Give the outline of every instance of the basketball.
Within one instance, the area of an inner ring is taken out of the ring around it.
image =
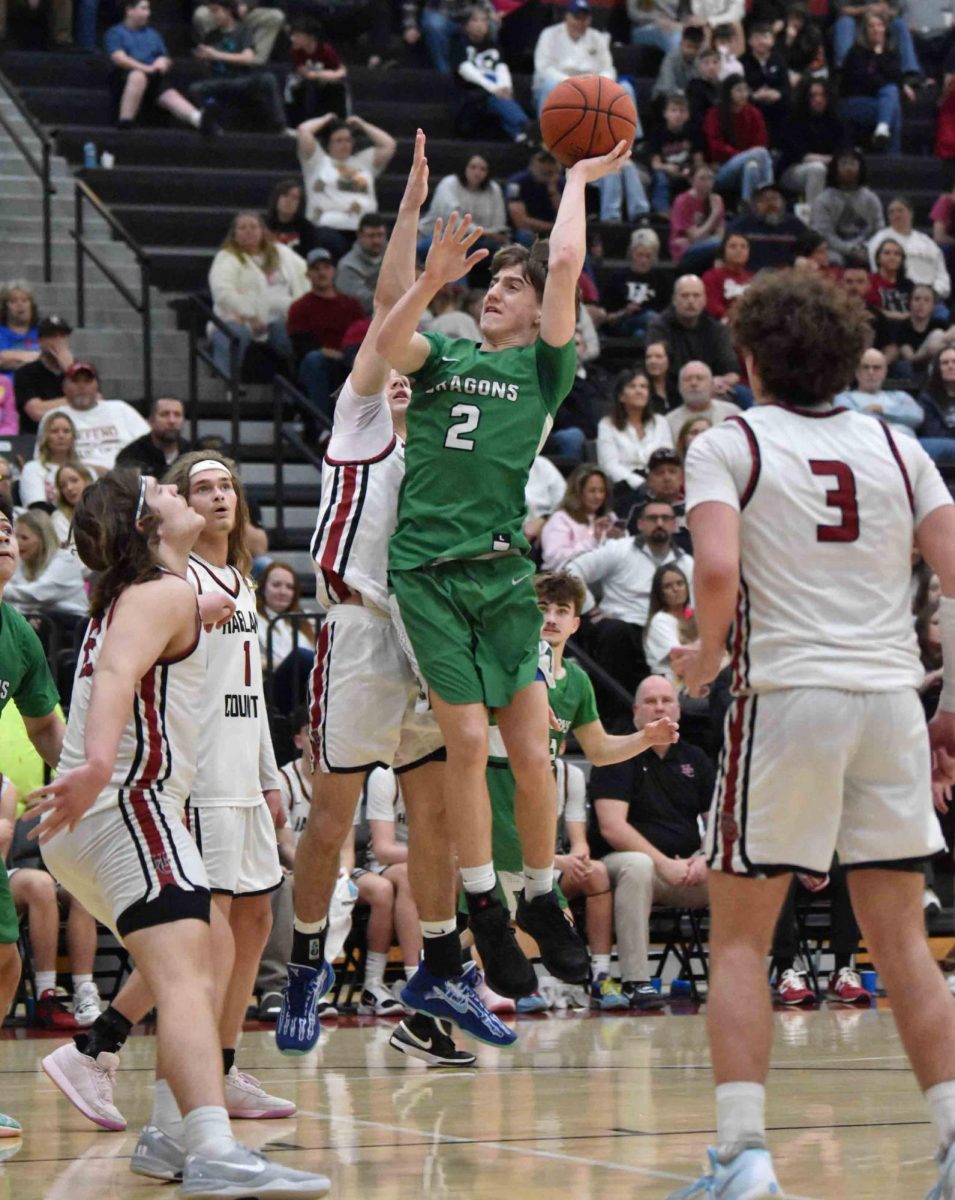
[[[606,155],[621,139],[632,145],[636,132],[637,110],[629,94],[619,83],[598,75],[572,77],[561,83],[551,92],[541,112],[540,124],[543,141],[546,147],[563,166],[569,167],[581,159]]]

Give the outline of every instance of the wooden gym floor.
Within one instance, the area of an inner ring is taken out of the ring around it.
[[[315,1053],[303,1058],[283,1058],[264,1028],[245,1034],[238,1061],[275,1094],[296,1099],[300,1112],[293,1120],[236,1123],[241,1138],[295,1166],[318,1168],[332,1177],[335,1200],[418,1200],[421,1196],[503,1200],[660,1198],[696,1177],[714,1128],[704,1018],[687,1006],[684,1014],[548,1015],[519,1019],[519,1042],[511,1053],[479,1047],[478,1067],[467,1071],[429,1071],[389,1050],[390,1023],[353,1019],[329,1027]],[[931,1127],[887,1010],[823,1009],[819,1012],[779,1011],[767,1116],[778,1174],[792,1200],[905,1200],[923,1197],[934,1181]],[[124,1135],[95,1130],[64,1100],[38,1067],[39,1058],[58,1041],[8,1029],[0,1041],[0,1107],[24,1124],[23,1143],[0,1142],[0,1155],[20,1147],[0,1164],[0,1200],[111,1200],[175,1196],[172,1187],[132,1176],[129,1161],[139,1129],[150,1113],[154,1041],[149,1036],[133,1036],[123,1052],[115,1096],[130,1125]]]

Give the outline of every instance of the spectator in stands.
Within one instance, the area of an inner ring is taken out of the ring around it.
[[[651,675],[661,676],[678,687],[678,681],[670,662],[670,653],[675,646],[690,644],[696,639],[697,633],[690,606],[690,594],[687,579],[680,567],[671,564],[657,569],[651,584],[647,623],[644,634],[644,652]]]
[[[776,142],[783,151],[780,166],[780,182],[789,192],[804,196],[806,203],[811,207],[825,188],[831,163],[846,144],[846,128],[833,109],[831,85],[824,79],[808,78],[798,94],[791,121],[787,122]]]
[[[463,101],[455,120],[456,133],[464,137],[478,137],[488,127],[501,131],[515,143],[526,143],[530,119],[513,95],[513,85],[510,70],[493,38],[490,18],[485,10],[475,6],[470,9],[464,25],[462,43],[456,57],[456,73],[463,92]]]
[[[356,299],[366,313],[371,315],[375,290],[387,240],[387,228],[384,218],[376,213],[365,213],[359,221],[356,240],[350,251],[339,260],[336,281],[338,289],[344,294]]]
[[[626,921],[618,922],[618,945],[623,988],[635,1008],[655,994],[650,984],[649,923],[653,903],[682,907],[705,907],[708,901],[707,868],[701,845],[700,820],[709,810],[715,781],[714,766],[702,750],[684,741],[669,746],[653,747],[649,753],[614,766],[592,768],[589,789],[591,804],[590,844],[592,856],[603,861],[613,885],[615,911],[628,915]],[[681,711],[671,682],[657,675],[649,675],[636,690],[633,711],[634,726],[639,729],[662,716],[678,722]]]
[[[254,61],[262,66],[270,60],[277,38],[283,26],[285,18],[281,8],[260,6],[255,0],[239,0],[235,7],[235,12],[241,31],[249,37],[247,42],[254,50]],[[214,11],[215,3],[202,4],[194,11],[192,24],[195,35],[201,42],[218,27]]]
[[[842,62],[841,89],[843,114],[856,125],[872,133],[871,149],[898,154],[901,149],[901,129],[902,119],[900,89],[911,102],[915,97],[911,86],[902,83],[902,71],[898,52],[887,40],[886,22],[878,12],[868,7],[861,19],[859,37]]]
[[[76,457],[99,476],[114,468],[119,451],[136,438],[148,432],[149,428],[142,416],[128,403],[119,399],[102,400],[97,370],[90,362],[74,361],[64,374],[63,387],[67,412],[74,424]],[[45,416],[40,425],[41,435],[50,417]]]
[[[866,301],[869,305],[878,310],[883,321],[900,322],[907,320],[912,284],[907,274],[905,250],[896,239],[887,237],[879,245],[873,256],[875,271],[871,276]]]
[[[868,18],[875,14],[882,22],[885,30],[883,42],[891,38],[893,43],[893,52],[899,61],[901,70],[905,75],[920,78],[922,70],[906,20],[900,14],[900,10],[908,12],[910,1],[888,3],[884,0],[836,0],[835,5],[837,16],[832,29],[833,54],[835,66],[844,68],[853,49],[865,35],[865,29]]]
[[[561,503],[544,524],[540,537],[543,571],[556,571],[562,569],[568,561],[581,553],[602,545],[607,538],[621,536],[622,530],[616,528],[616,517],[612,509],[611,486],[606,471],[592,464],[584,463],[574,469],[567,481],[566,491]]]
[[[74,360],[68,339],[73,330],[61,316],[51,315],[40,321],[37,327],[37,339],[40,353],[37,360],[18,368],[14,375],[15,396],[21,434],[36,433],[41,419],[46,412],[66,404],[63,392],[63,373]]]
[[[323,39],[323,30],[320,22],[313,17],[301,14],[292,18],[287,28],[291,47],[291,70],[286,77],[284,95],[288,123],[293,128],[323,113],[333,112],[342,120],[348,116],[350,104],[347,79],[347,69],[333,45]]]
[[[729,395],[740,382],[739,366],[728,328],[705,312],[706,294],[702,280],[694,275],[682,275],[675,284],[672,303],[665,312],[651,321],[647,334],[648,340],[662,340],[666,344],[670,361],[670,375],[676,377],[687,362],[701,360],[713,373],[713,396]]]
[[[59,51],[69,50],[73,44],[73,5],[70,0],[48,0],[47,4],[39,0],[27,0],[26,6],[36,22],[36,13],[41,7],[46,9],[44,24],[48,27],[48,38],[53,48]],[[77,41],[82,48],[92,50],[95,45],[95,24],[97,0],[79,0],[77,7]],[[0,41],[6,38],[8,9],[17,7],[17,0],[4,0],[0,5]],[[86,39],[80,40],[80,31],[87,35]],[[92,16],[92,32],[90,32],[90,12]]]
[[[795,256],[793,265],[796,269],[827,274],[838,268],[831,268],[828,244],[824,238],[814,230],[807,228],[801,236],[797,238],[794,247]]]
[[[947,347],[933,360],[925,390],[919,395],[918,400],[924,414],[924,420],[919,432],[921,444],[937,463],[949,466],[955,463],[955,347]]]
[[[149,0],[123,0],[123,20],[109,29],[105,36],[104,47],[112,65],[108,80],[111,97],[117,116],[117,128],[126,129],[132,127],[144,103],[162,108],[181,121],[210,135],[220,132],[211,107],[207,105],[202,112],[186,99],[172,84],[168,76],[174,64],[161,34],[149,26],[151,8]]]
[[[942,250],[950,275],[955,266],[955,190],[941,195],[933,205],[929,215],[932,222],[932,235],[935,242]]]
[[[423,0],[420,6],[420,18],[415,16],[415,0],[403,0],[403,35],[406,42],[414,44],[420,37],[424,42],[433,66],[442,74],[451,75],[455,56],[464,35],[464,25],[471,11],[476,9],[485,15],[494,30],[497,26],[499,14],[489,0]]]
[[[116,466],[135,467],[142,473],[161,479],[178,458],[191,449],[191,445],[182,435],[185,419],[185,409],[182,401],[173,397],[159,397],[152,402],[148,418],[149,432],[123,448],[117,456]]]
[[[950,296],[951,284],[943,253],[934,240],[913,228],[914,211],[911,201],[903,197],[897,196],[890,200],[887,208],[888,226],[875,233],[867,243],[872,268],[876,269],[876,252],[885,239],[892,239],[902,247],[905,253],[905,274],[913,284],[925,284],[933,287],[937,300],[944,301]]]
[[[602,406],[609,389],[608,379],[604,369],[587,363],[584,336],[578,329],[575,335],[577,366],[571,390],[555,414],[554,422],[544,446],[544,452],[568,460],[575,465],[583,460],[586,440],[597,437],[598,409]]]
[[[627,269],[614,274],[608,281],[602,298],[607,314],[603,327],[605,332],[618,336],[637,336],[644,333],[651,319],[667,308],[671,297],[671,275],[658,266],[659,238],[651,228],[634,230],[630,239]]]
[[[597,461],[609,477],[614,487],[614,506],[622,513],[629,512],[637,491],[644,484],[650,458],[658,448],[674,446],[667,419],[658,411],[647,374],[641,369],[627,368],[615,379],[613,404],[610,414],[599,421],[597,436]]]
[[[330,394],[343,380],[347,372],[342,361],[342,341],[346,330],[353,322],[364,318],[363,306],[353,297],[340,293],[336,287],[336,267],[328,251],[320,246],[308,255],[307,272],[310,289],[290,306],[287,317],[287,330],[297,365],[299,379],[306,393],[331,420],[334,409]]]
[[[537,545],[543,527],[548,517],[557,510],[564,498],[566,491],[566,481],[557,468],[550,460],[542,455],[538,455],[533,462],[525,490],[525,502],[527,510],[523,528],[525,535],[533,546]]]
[[[712,372],[704,361],[690,361],[685,364],[679,373],[679,389],[683,404],[666,415],[674,438],[678,435],[685,422],[705,417],[716,427],[729,417],[738,415],[741,411],[739,406],[719,396],[715,391],[715,382]]]
[[[772,26],[767,22],[756,20],[749,25],[748,36],[748,49],[741,59],[745,78],[750,89],[752,102],[762,115],[773,144],[777,143],[789,112],[790,102],[790,84],[788,71],[785,60],[774,48],[774,37]]]
[[[887,361],[882,351],[870,347],[862,354],[856,374],[855,388],[838,394],[832,403],[842,405],[858,412],[870,414],[884,421],[899,433],[913,437],[924,420],[923,410],[913,397],[901,390],[886,389]]]
[[[60,548],[50,515],[36,509],[21,513],[16,517],[15,530],[20,560],[16,571],[5,587],[3,598],[22,612],[51,613],[55,612],[74,616],[86,616],[88,603],[80,561],[73,551]]]
[[[872,341],[876,341],[876,331],[881,328],[884,332],[887,322],[883,321],[878,309],[871,306],[868,301],[873,278],[867,268],[868,259],[864,251],[855,253],[849,257],[839,279],[840,285],[852,295],[856,296],[865,306],[866,312],[872,331]]]
[[[661,446],[652,452],[647,464],[645,481],[637,490],[634,501],[635,509],[631,509],[628,518],[628,529],[633,526],[639,512],[649,501],[660,501],[670,504],[676,516],[677,530],[674,536],[674,544],[690,553],[690,541],[688,535],[684,535],[685,517],[684,473],[681,459],[673,447]]]
[[[595,74],[619,82],[636,104],[636,97],[629,81],[618,79],[611,52],[609,34],[591,28],[592,9],[589,0],[571,0],[564,10],[564,20],[543,30],[536,44],[534,56],[533,96],[538,115],[552,90],[561,82],[576,75]]]
[[[757,189],[773,181],[773,163],[768,151],[768,135],[763,117],[757,108],[749,103],[750,93],[749,87],[742,75],[732,75],[722,81],[719,103],[705,115],[703,127],[707,160],[716,166],[716,187],[738,191],[742,202],[748,202]]]
[[[683,5],[677,0],[627,0],[627,15],[632,25],[630,38],[632,45],[651,46],[659,50],[665,55],[679,48],[684,26],[682,17]]]
[[[677,46],[667,52],[662,62],[652,89],[653,100],[679,92],[687,93],[690,81],[696,77],[697,69],[697,60],[705,39],[704,31],[699,24],[683,26]]]
[[[718,51],[712,47],[702,49],[696,60],[696,74],[689,80],[686,90],[692,125],[698,137],[702,138],[702,126],[707,111],[719,102],[721,58]]]
[[[743,75],[743,67],[740,58],[746,48],[741,25],[737,23],[718,23],[711,29],[711,43],[720,56],[719,78],[721,83],[733,75]],[[732,4],[738,0],[730,0]]]
[[[637,536],[605,541],[602,545],[575,558],[567,564],[567,570],[581,579],[589,587],[583,612],[588,615],[595,661],[632,692],[646,672],[642,641],[648,613],[650,586],[657,568],[669,562],[678,562],[692,585],[693,559],[673,543],[678,521],[673,506],[667,502],[651,499],[637,516]],[[591,584],[599,584],[603,590],[598,608],[589,588]]]
[[[479,325],[469,312],[464,311],[470,292],[460,284],[452,282],[443,286],[434,296],[419,324],[420,329],[424,332],[439,332],[453,338],[463,338],[473,341],[482,341]]]
[[[646,155],[653,173],[651,187],[651,206],[654,212],[668,216],[673,198],[689,187],[694,168],[702,163],[703,141],[691,120],[689,103],[684,93],[676,92],[668,95],[664,106],[663,121],[646,139]]]
[[[38,320],[36,301],[28,286],[20,281],[6,283],[0,291],[0,372],[13,372],[26,364],[35,362],[39,357]]]
[[[508,179],[505,194],[510,223],[515,232],[515,240],[529,247],[537,237],[547,237],[552,229],[559,205],[562,186],[560,167],[556,160],[548,151],[542,149],[534,152],[526,169],[513,175]]]
[[[881,321],[877,333],[877,345],[884,355],[894,377],[912,380],[936,354],[947,345],[955,344],[955,327],[933,316],[935,305],[935,293],[929,285],[913,285],[909,298],[909,315],[906,321]]]
[[[488,249],[490,258],[509,238],[504,197],[501,186],[493,179],[489,162],[480,153],[472,153],[460,170],[441,179],[434,191],[427,211],[419,222],[418,256],[423,258],[427,253],[438,216],[445,222],[452,212],[470,213],[474,224],[481,226],[484,232],[476,246]]]
[[[301,606],[301,590],[297,573],[289,564],[275,560],[268,564],[258,581],[256,595],[256,607],[259,615],[258,640],[264,668],[271,678],[271,698],[276,709],[283,714],[289,714],[304,702],[307,684],[315,656],[315,635],[312,620],[303,617]]]
[[[650,385],[652,398],[658,412],[667,413],[681,403],[677,381],[669,374],[669,357],[665,341],[649,341],[644,352],[644,366]]]
[[[238,340],[239,371],[245,355],[253,341],[268,346],[281,362],[291,360],[291,347],[286,330],[286,317],[291,304],[308,290],[305,262],[290,248],[273,240],[259,214],[247,211],[236,214],[227,235],[210,268],[209,283],[215,312]],[[210,335],[213,357],[218,367],[228,376],[230,369],[230,341],[220,330],[212,326]]]
[[[702,275],[706,296],[706,311],[724,324],[733,305],[745,291],[754,274],[747,266],[750,255],[750,242],[743,233],[730,231],[725,235],[715,265]]]
[[[305,216],[304,192],[301,177],[289,177],[278,182],[272,189],[264,219],[266,227],[274,240],[287,246],[304,259],[318,243],[317,227]]]
[[[362,217],[377,212],[375,180],[392,159],[396,149],[396,141],[383,130],[355,116],[340,122],[332,112],[302,123],[296,130],[299,159],[305,183],[306,215],[319,227],[321,242],[337,257],[343,255],[351,244]],[[357,153],[354,149],[354,135],[361,132],[371,144]]]
[[[707,416],[690,417],[682,424],[676,438],[676,451],[680,458],[681,462],[685,462],[688,449],[694,439],[713,427],[713,421]]]
[[[251,110],[273,132],[285,131],[285,115],[280,91],[274,75],[258,66],[251,30],[240,21],[240,5],[237,0],[214,0],[207,6],[214,27],[203,36],[201,44],[193,51],[195,57],[207,66],[210,77],[190,84],[189,95],[204,109],[210,100],[220,109],[228,109],[231,115]]]
[[[9,507],[9,518],[12,522],[13,504],[13,467],[10,461],[0,454],[0,519],[6,514]],[[4,540],[2,530],[0,530],[0,541]]]
[[[785,199],[779,186],[773,182],[762,187],[754,194],[751,210],[730,223],[728,233],[742,233],[750,243],[749,265],[751,272],[793,265],[797,242],[806,234],[807,228],[799,218],[787,211]]]
[[[89,470],[77,461],[62,465],[57,471],[54,484],[55,494],[55,504],[51,519],[55,535],[60,546],[64,546],[68,543],[76,505],[86,488],[93,481]]]
[[[54,412],[44,423],[42,434],[37,439],[34,450],[35,458],[26,462],[22,469],[19,482],[20,502],[23,507],[29,508],[36,505],[50,507],[55,506],[55,476],[62,465],[76,462],[76,430],[69,412],[60,410]]]
[[[823,78],[827,71],[824,39],[818,24],[810,18],[808,8],[798,2],[786,8],[784,25],[776,32],[776,49],[786,63],[791,87],[805,86],[812,78]]]
[[[726,210],[722,197],[714,191],[715,174],[711,167],[704,164],[696,168],[692,176],[690,189],[677,197],[671,210],[669,247],[671,260],[680,263],[681,271],[691,273],[705,270],[712,264],[724,234]]]
[[[906,0],[902,14],[913,40],[917,60],[927,76],[939,77],[951,48],[951,14],[944,5],[932,0]]]
[[[867,170],[864,157],[856,150],[844,150],[830,161],[825,189],[820,193],[812,204],[809,224],[827,240],[834,262],[843,264],[849,256],[866,251],[866,243],[884,224],[882,204],[875,192],[866,186]]]

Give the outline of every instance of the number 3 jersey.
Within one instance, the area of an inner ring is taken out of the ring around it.
[[[844,409],[799,410],[774,404],[757,406],[696,438],[686,460],[687,512],[704,502],[719,501],[740,512],[740,585],[731,640],[734,693],[741,694],[797,687],[826,687],[856,691],[887,691],[918,686],[923,676],[910,606],[911,552],[915,528],[931,511],[953,501],[932,461],[914,438],[895,436],[883,421]]]
[[[260,652],[257,637],[258,616],[253,593],[246,579],[233,566],[219,567],[191,553],[186,576],[199,596],[219,592],[235,602],[235,613],[222,628],[214,628],[207,633],[207,676],[201,695],[201,709],[194,714],[199,724],[198,766],[189,799],[192,806],[253,806],[263,802],[262,791],[280,787],[280,777],[274,758],[264,698]]]

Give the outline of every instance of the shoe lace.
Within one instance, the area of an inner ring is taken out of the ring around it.
[[[257,1078],[247,1072],[237,1071],[232,1078],[232,1082],[237,1084],[244,1090],[250,1093],[262,1096],[266,1094]]]
[[[835,983],[835,989],[838,990],[844,987],[850,987],[861,989],[861,978],[857,971],[850,967],[844,967],[838,971]]]
[[[805,979],[804,975],[793,968],[789,968],[783,972],[780,983],[780,990],[787,989],[791,989],[806,990]]]

